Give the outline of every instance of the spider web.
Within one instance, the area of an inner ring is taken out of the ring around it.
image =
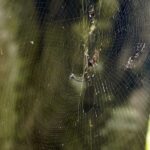
[[[19,129],[23,136],[19,136],[18,141],[26,141],[31,149],[47,150],[51,149],[55,150],[60,149],[71,150],[75,149],[80,150],[105,150],[110,149],[114,150],[131,149],[141,150],[145,147],[146,133],[149,116],[149,67],[150,63],[149,54],[149,26],[150,22],[149,6],[150,4],[148,0],[144,2],[141,0],[134,1],[126,0],[110,0],[106,1],[102,0],[83,0],[79,1],[69,0],[50,0],[36,0],[26,4],[30,8],[29,12],[17,10],[17,14],[22,20],[21,30],[25,32],[23,37],[20,31],[22,40],[20,45],[28,52],[20,52],[28,63],[27,68],[36,65],[30,72],[32,78],[29,77],[30,86],[29,93],[33,102],[29,101],[27,95],[27,101],[21,107],[27,115],[26,109],[31,109],[27,118],[23,116],[18,122],[17,127],[26,126],[27,129]],[[95,48],[100,50],[100,59],[96,68],[94,68],[94,75],[89,82],[84,79],[84,53],[86,48],[91,58]],[[88,14],[88,7],[91,3],[94,8],[95,17],[93,23],[90,22]],[[68,79],[71,73],[81,76],[82,82],[75,81]],[[25,120],[32,120],[34,126],[24,124]],[[33,55],[28,51],[33,49]],[[28,93],[23,91],[24,96]],[[25,1],[20,4],[25,5]],[[26,22],[29,18],[30,22]],[[28,19],[23,17],[29,17]]]
[[[147,101],[142,92],[139,92],[139,101],[136,95],[132,101],[131,96],[139,90],[147,93],[149,85],[145,85],[147,74],[146,66],[149,62],[148,57],[148,50],[149,44],[146,38],[143,38],[141,34],[145,32],[140,30],[142,27],[141,23],[136,21],[143,20],[144,16],[139,12],[136,16],[136,6],[141,12],[143,4],[141,1],[134,2],[126,1],[121,1],[117,11],[113,17],[113,26],[109,34],[106,32],[101,32],[101,29],[97,30],[91,34],[91,37],[97,35],[97,41],[102,42],[104,38],[112,37],[112,44],[110,44],[108,48],[102,47],[102,52],[99,60],[102,61],[103,69],[95,74],[95,77],[92,79],[91,84],[85,83],[85,87],[81,84],[80,94],[78,96],[78,105],[74,109],[77,111],[75,124],[77,132],[80,137],[75,140],[80,141],[83,145],[83,149],[105,149],[106,145],[101,145],[107,141],[111,143],[114,138],[120,137],[119,133],[111,136],[109,133],[112,129],[112,133],[120,129],[124,134],[124,130],[132,130],[136,129],[137,141],[145,137],[138,137],[138,128],[137,121],[131,124],[125,119],[137,119],[134,115],[128,116],[131,113],[138,112],[137,105],[144,107]],[[49,24],[52,24],[51,29],[55,31],[58,27],[64,29],[78,22],[82,22],[83,17],[87,16],[88,11],[87,6],[88,5],[86,1],[79,5],[72,1],[63,1],[57,4],[57,2],[53,3],[55,8],[57,9],[57,14],[54,12],[52,7],[48,12],[47,7],[48,2],[42,2],[38,1],[36,6],[40,14],[38,20],[45,25],[45,30],[48,30]],[[70,50],[70,46],[69,42],[76,44],[72,45],[83,45],[84,41],[77,41],[74,39],[79,39],[75,32],[71,40],[65,42],[64,44],[58,36],[54,37],[50,35],[48,36],[48,40],[55,46],[63,47],[63,43],[66,49]],[[70,74],[72,70],[78,74],[82,74],[82,68],[84,68],[82,60],[84,54],[80,46],[78,52],[75,57],[75,61],[72,60]],[[50,130],[49,132],[53,138],[59,138],[60,132],[53,128],[52,134]],[[69,144],[76,142],[69,139],[69,141],[62,143],[62,148],[66,148],[68,143]],[[88,39],[86,45],[90,49],[89,45],[94,48],[95,41],[91,44]],[[43,15],[51,12],[54,15],[50,17],[46,17]],[[105,116],[109,111],[110,118]],[[88,30],[90,29],[90,24],[88,18],[87,20],[89,25]],[[47,146],[43,145],[45,149],[52,146]],[[113,143],[108,146],[115,147]],[[100,16],[99,22],[103,21]],[[78,67],[74,67],[76,62]],[[120,125],[116,126],[119,122],[120,118]],[[65,93],[69,96],[71,93]],[[101,5],[103,5],[103,1],[101,1]],[[102,9],[99,13],[103,13]],[[66,53],[62,56],[66,57]],[[145,101],[143,105],[142,99]],[[96,4],[94,1],[92,5]],[[82,9],[81,13],[78,12]],[[71,119],[66,117],[67,120]],[[132,62],[130,61],[132,56]],[[57,61],[59,62],[56,56]],[[48,140],[45,136],[46,140]]]

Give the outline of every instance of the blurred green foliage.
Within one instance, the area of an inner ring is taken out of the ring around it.
[[[83,68],[83,53],[84,51],[83,44],[88,45],[89,25],[86,14],[83,14],[81,1],[74,2],[80,11],[77,14],[80,18],[73,20],[74,13],[70,18],[71,11],[68,10],[71,6],[68,1],[63,0],[37,1],[48,5],[48,12],[46,11],[44,18],[40,18],[43,14],[40,17],[35,1],[31,0],[26,1],[20,0],[16,1],[0,0],[0,31],[1,35],[0,40],[0,150],[55,150],[59,149],[70,150],[111,150],[139,150],[144,149],[146,136],[149,109],[149,95],[145,92],[146,97],[140,97],[145,90],[141,88],[134,89],[134,92],[130,91],[126,93],[127,102],[120,105],[115,104],[122,98],[111,91],[115,89],[118,92],[122,93],[124,86],[116,88],[120,79],[114,79],[115,72],[106,72],[108,68],[104,65],[100,75],[101,83],[107,83],[108,86],[111,82],[114,87],[106,94],[101,92],[99,97],[101,113],[96,118],[91,111],[79,121],[78,118],[79,112],[78,105],[81,99],[79,94],[71,84],[68,78],[71,72],[74,71],[81,75]],[[105,55],[111,48],[114,41],[113,30],[117,12],[119,11],[121,1],[113,0],[98,0],[95,2],[97,15],[95,33],[98,37],[94,42],[94,47],[102,48],[101,59],[102,65],[107,60]],[[66,9],[60,13],[60,7]],[[143,101],[143,106],[139,105],[139,101]],[[120,78],[126,80],[122,73]],[[44,23],[40,23],[40,19],[44,19]],[[108,78],[105,77],[109,74]]]

